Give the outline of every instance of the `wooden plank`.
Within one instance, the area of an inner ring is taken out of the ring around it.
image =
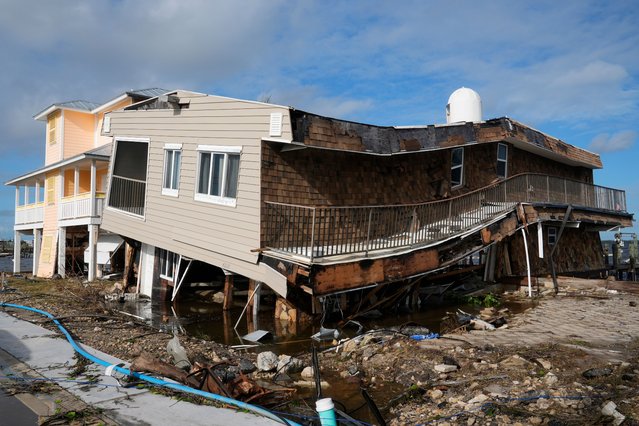
[[[227,274],[225,276],[224,289],[224,293],[223,310],[228,311],[232,307],[233,303],[233,296],[234,280],[233,275]]]
[[[378,259],[368,259],[356,262],[324,266],[320,265],[313,265],[311,276],[315,295],[320,295],[363,287],[372,284],[404,279],[437,268],[439,264],[438,251],[431,248],[402,255]]]

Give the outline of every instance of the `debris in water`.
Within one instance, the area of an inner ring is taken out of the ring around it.
[[[257,330],[255,331],[250,333],[245,335],[241,338],[252,342],[258,342],[265,337],[270,335],[272,334],[268,331],[264,330]]]
[[[332,329],[321,327],[319,332],[312,335],[311,338],[317,341],[319,341],[334,340],[339,338],[340,332],[336,329]]]

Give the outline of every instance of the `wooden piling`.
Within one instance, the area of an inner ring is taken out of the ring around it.
[[[232,306],[233,302],[233,294],[234,280],[232,274],[225,274],[224,290],[224,294],[223,309],[225,311],[229,310]]]

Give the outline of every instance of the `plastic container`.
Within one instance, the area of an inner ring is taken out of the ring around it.
[[[336,417],[334,409],[334,404],[331,398],[324,398],[316,401],[316,410],[319,414],[320,420],[322,426],[337,426]]]

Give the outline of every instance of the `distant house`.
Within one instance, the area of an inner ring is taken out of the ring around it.
[[[598,231],[631,225],[632,215],[626,211],[625,192],[593,185],[593,169],[602,168],[599,156],[546,135],[509,118],[481,120],[481,104],[475,93],[464,88],[451,97],[448,109],[449,124],[405,127],[382,127],[330,118],[282,106],[182,91],[177,91],[133,104],[111,114],[111,127],[102,134],[115,140],[103,227],[138,246],[140,292],[150,295],[162,287],[175,295],[182,282],[188,282],[194,264],[208,265],[226,276],[240,275],[266,284],[290,305],[310,311],[318,296],[348,292],[438,272],[480,251],[488,253],[483,259],[486,278],[526,274],[524,236],[529,247],[533,274],[604,268]],[[547,259],[555,244],[557,249],[552,262]]]
[[[103,104],[77,100],[53,104],[34,116],[34,120],[46,122],[46,132],[44,140],[45,162],[43,167],[29,172],[6,183],[16,187],[15,218],[15,241],[19,242],[23,235],[34,235],[33,275],[50,277],[57,273],[64,277],[69,272],[83,272],[85,263],[84,256],[85,249],[89,248],[88,265],[88,279],[93,280],[96,275],[100,236],[101,213],[103,208],[111,150],[111,137],[101,135],[101,130],[109,130],[109,112],[163,93],[164,89],[147,89],[126,92]],[[20,272],[20,262],[14,262],[14,272]],[[19,252],[15,252],[14,258],[19,258]]]

